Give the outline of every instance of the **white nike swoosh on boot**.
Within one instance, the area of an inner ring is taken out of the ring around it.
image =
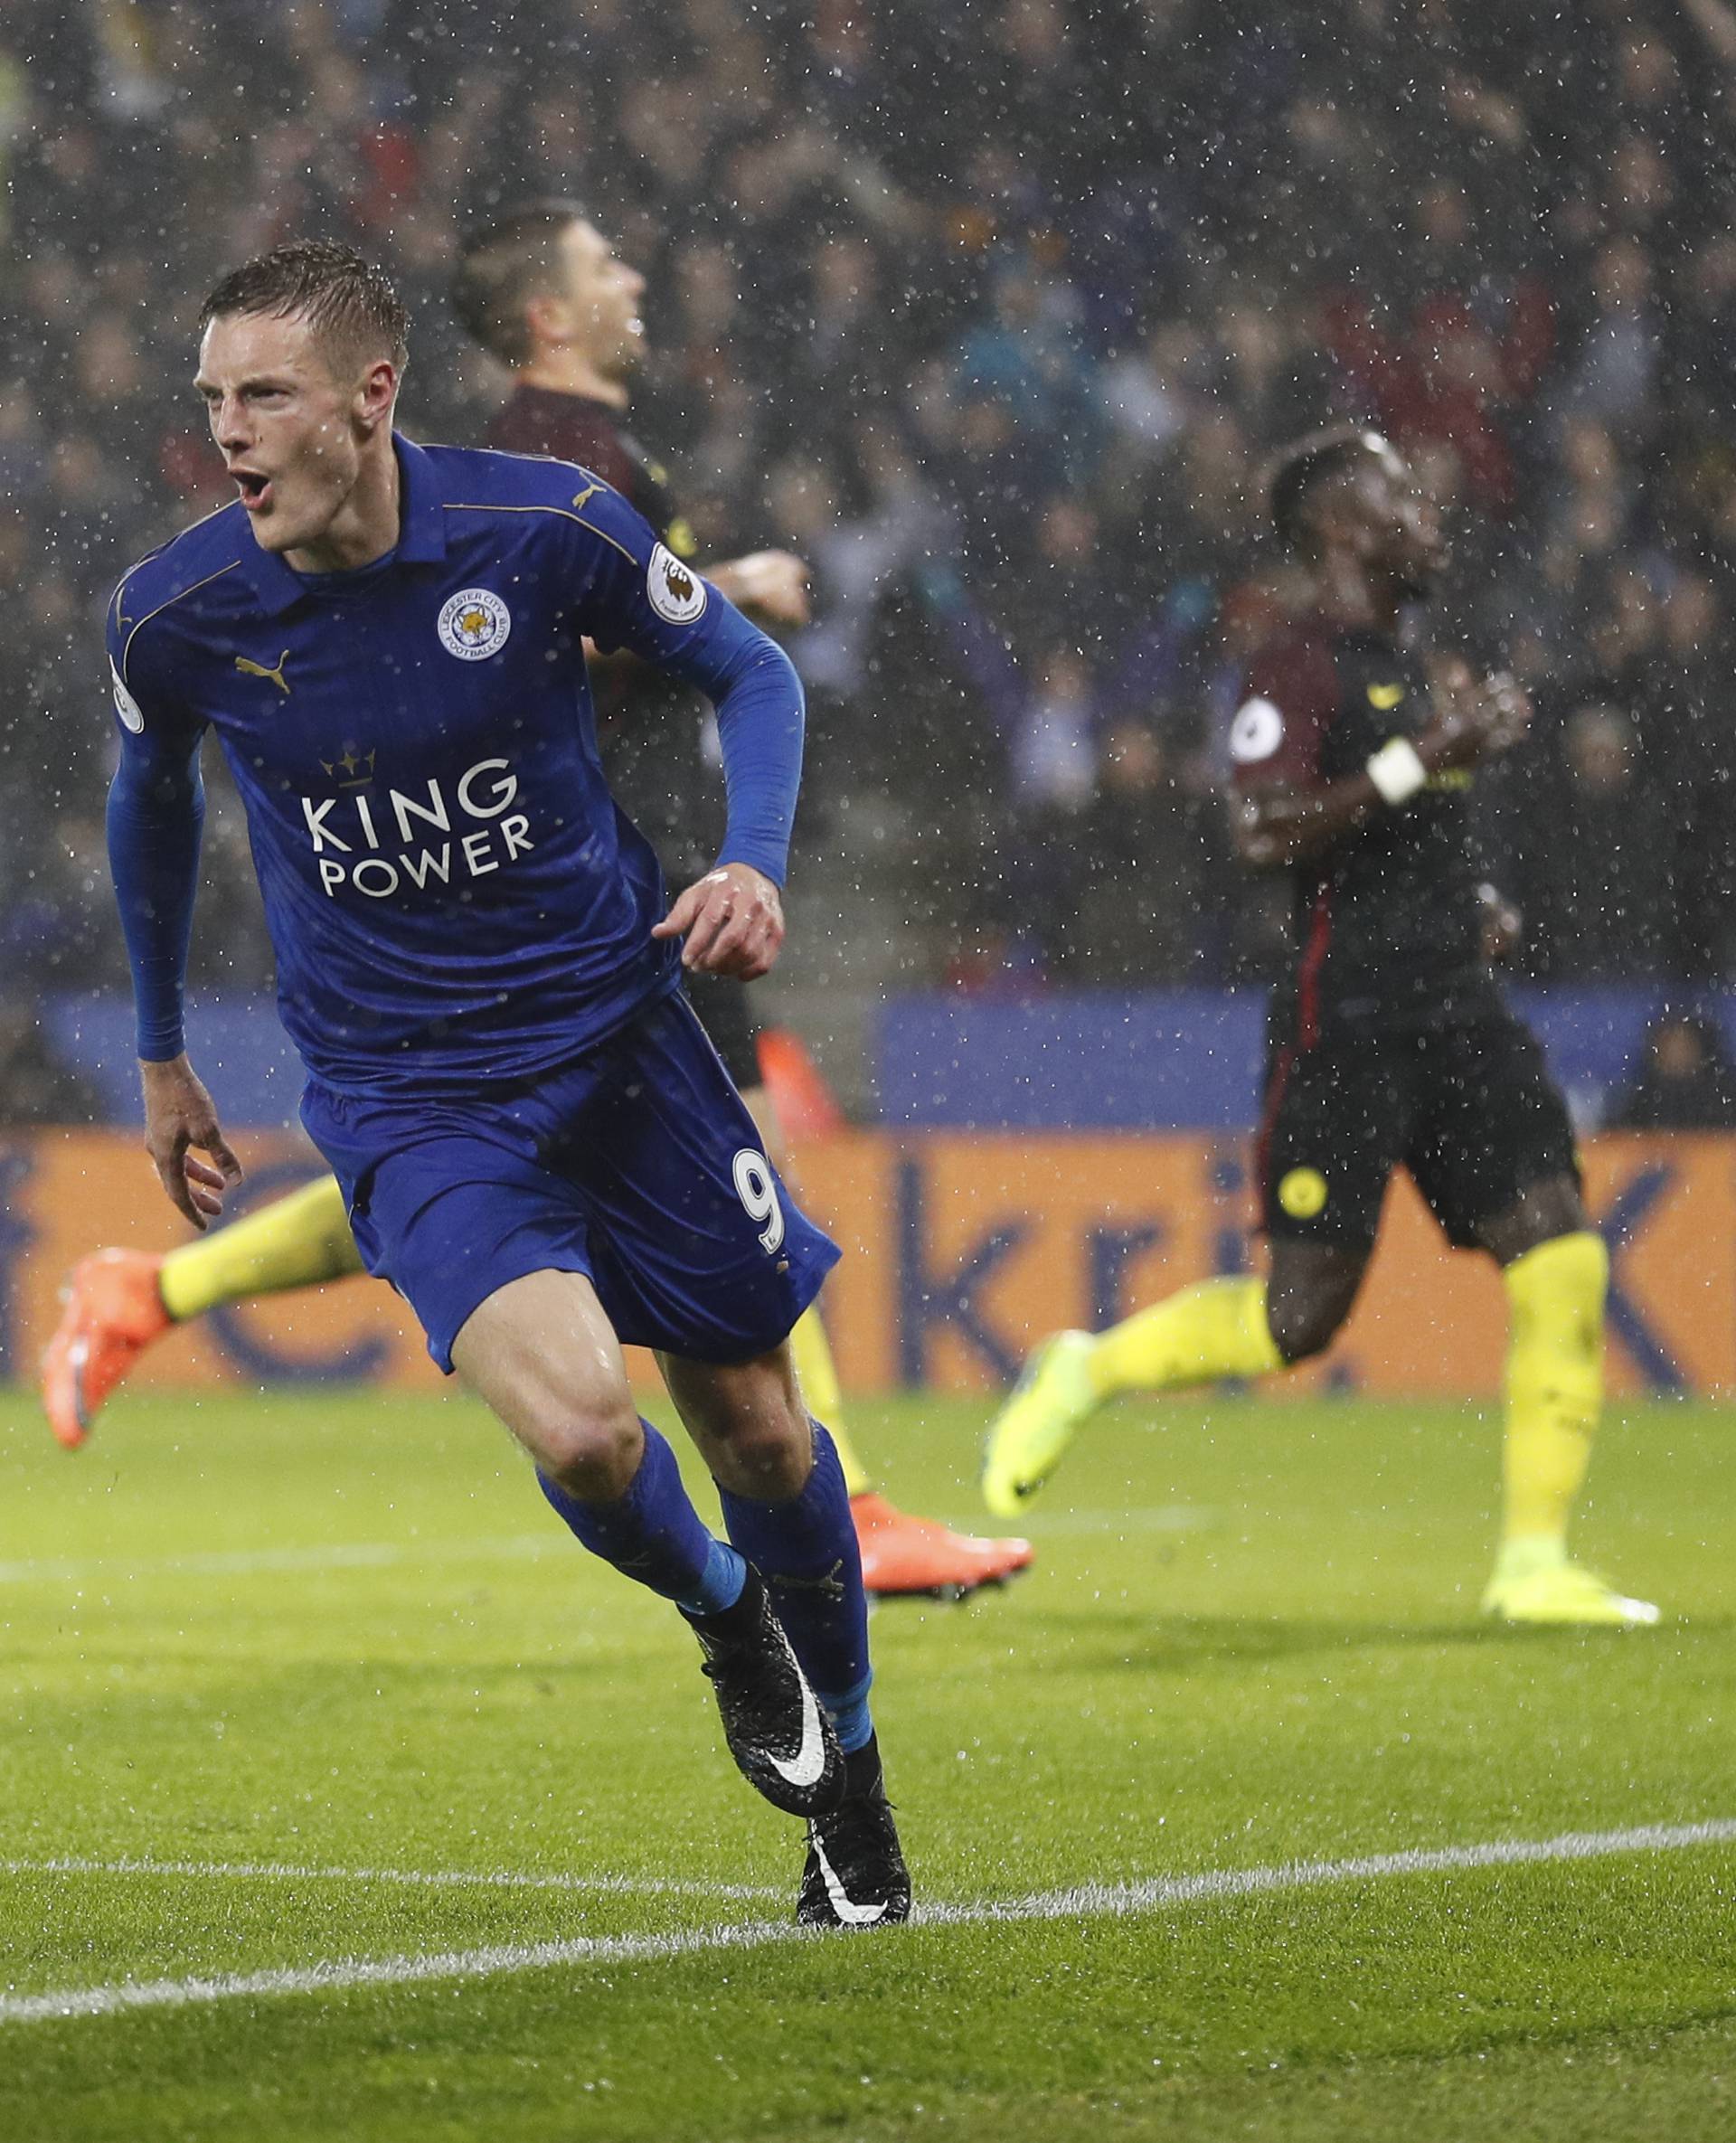
[[[811,1841],[833,1908],[841,1922],[849,1925],[871,1924],[882,1918],[888,1908],[883,1901],[871,1905],[859,1904],[851,1900],[829,1862],[818,1836],[814,1834]]]
[[[801,1742],[796,1757],[787,1762],[768,1751],[768,1760],[775,1770],[789,1784],[799,1789],[814,1786],[822,1776],[826,1760],[826,1749],[818,1705],[812,1688],[802,1677],[803,1721]]]

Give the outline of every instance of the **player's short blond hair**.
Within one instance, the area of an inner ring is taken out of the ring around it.
[[[387,356],[401,374],[408,361],[409,313],[386,273],[349,245],[326,240],[301,240],[282,244],[247,261],[221,280],[205,297],[199,317],[200,332],[214,319],[249,316],[302,319],[331,355],[345,366]]]

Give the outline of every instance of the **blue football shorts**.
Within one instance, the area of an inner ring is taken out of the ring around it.
[[[760,1135],[684,995],[665,996],[561,1071],[463,1099],[355,1098],[311,1082],[302,1099],[302,1121],[340,1181],[366,1269],[389,1281],[417,1312],[434,1361],[449,1374],[453,1343],[471,1314],[502,1286],[542,1269],[587,1275],[620,1340],[700,1361],[735,1363],[771,1351],[788,1334],[841,1253],[794,1204],[762,1152]]]

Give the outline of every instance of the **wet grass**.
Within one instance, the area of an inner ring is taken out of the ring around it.
[[[0,1408],[0,1983],[6,1997],[516,1945],[683,1933],[787,1918],[800,1836],[743,1789],[722,1755],[691,1645],[671,1617],[570,1548],[505,1442],[468,1403],[340,1394],[118,1401],[86,1453],[60,1455],[21,1396]],[[1736,2134],[1736,1846],[1406,1874],[1159,1902],[1138,1914],[926,1925],[883,1936],[646,1955],[606,1951],[528,1969],[0,2025],[0,2134],[12,2143],[171,2138],[1392,2138],[1420,2143]],[[1498,1459],[1496,1427],[1461,1408],[1221,1402],[1111,1415],[1084,1440],[1032,1522],[1041,1564],[1009,1592],[961,1608],[899,1604],[876,1615],[882,1736],[921,1895],[963,1904],[1102,1883],[1736,1817],[1729,1761],[1736,1590],[1733,1417],[1685,1404],[1631,1410],[1609,1423],[1582,1534],[1588,1557],[1667,1610],[1656,1632],[1511,1638],[1477,1624]],[[904,1401],[858,1407],[854,1425],[897,1499],[968,1521],[980,1405]],[[536,1875],[542,1884],[391,1883],[381,1872]]]

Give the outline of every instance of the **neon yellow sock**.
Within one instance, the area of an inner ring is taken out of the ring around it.
[[[1271,1336],[1266,1308],[1266,1281],[1256,1277],[1226,1277],[1197,1283],[1116,1326],[1099,1336],[1085,1369],[1092,1388],[1099,1401],[1124,1392],[1165,1390],[1230,1377],[1254,1377],[1286,1366]]]
[[[810,1411],[829,1430],[837,1451],[847,1491],[853,1496],[866,1491],[872,1483],[844,1427],[842,1394],[826,1330],[816,1304],[812,1304],[802,1315],[788,1337],[800,1385]]]
[[[294,1289],[362,1271],[338,1182],[326,1176],[169,1254],[159,1274],[159,1291],[171,1317],[180,1323],[224,1303]]]
[[[1568,1519],[1587,1468],[1602,1397],[1603,1315],[1609,1262],[1604,1242],[1595,1232],[1580,1232],[1553,1239],[1513,1261],[1503,1272],[1510,1311],[1505,1382],[1505,1516],[1501,1572],[1511,1577],[1564,1560]]]

